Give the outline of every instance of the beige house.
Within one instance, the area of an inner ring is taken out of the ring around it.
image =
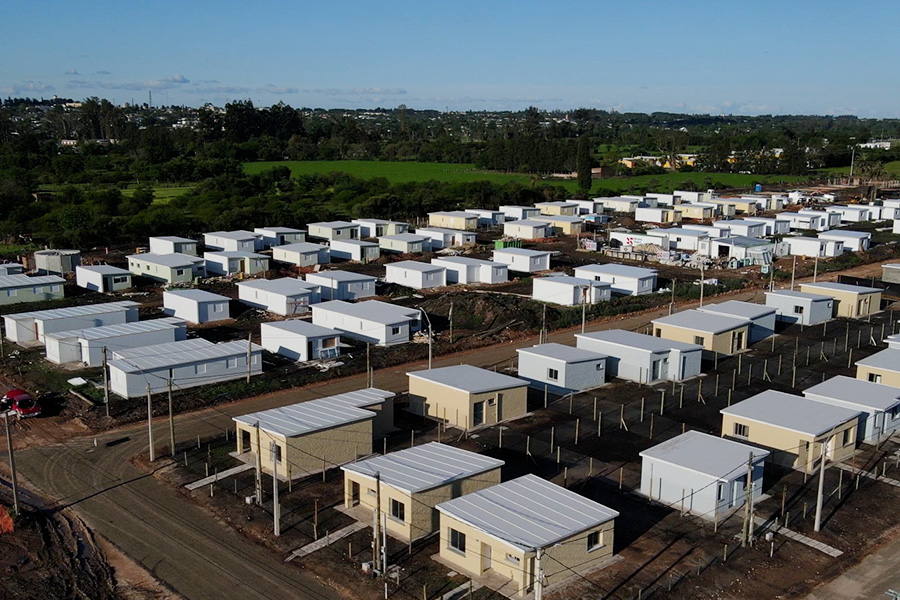
[[[857,371],[856,378],[867,381],[900,388],[900,349],[892,348],[888,348],[856,362]]]
[[[746,349],[748,345],[748,336],[750,324],[746,319],[702,312],[692,309],[660,318],[652,321],[655,336],[670,340],[701,345],[706,352],[714,354],[731,355]]]
[[[527,381],[469,365],[459,365],[407,373],[409,381],[409,409],[411,413],[437,419],[452,426],[469,430],[484,425],[493,424],[524,415],[527,411]]]
[[[547,222],[551,227],[551,233],[556,234],[573,235],[577,235],[581,233],[583,228],[583,221],[580,217],[565,215],[549,215],[547,216],[540,216],[534,217],[534,221]]]
[[[613,555],[614,525],[618,512],[534,475],[526,475],[502,484],[439,504],[440,521],[439,560],[456,570],[474,577],[491,575],[509,579],[510,585],[503,587],[504,595],[508,590],[521,596],[533,590],[537,598],[545,588],[561,583],[575,575],[584,575],[604,565]]]
[[[835,305],[835,317],[863,318],[880,311],[882,293],[881,289],[830,282],[820,282],[816,283],[800,283],[800,291],[834,297]]]
[[[433,442],[342,466],[344,477],[344,504],[347,509],[360,505],[374,512],[379,501],[387,533],[404,541],[415,540],[438,531],[439,520],[435,505],[463,495],[475,492],[500,483],[503,461],[436,442]],[[371,512],[364,522],[372,523]]]
[[[434,212],[428,214],[428,221],[429,227],[433,227],[472,231],[477,229],[478,225],[478,215],[474,213],[470,213],[462,211],[451,211],[449,212]]]
[[[688,203],[678,205],[678,209],[681,213],[682,219],[689,219],[704,220],[713,218],[716,213],[716,206],[708,204],[686,204]]]
[[[859,411],[831,405],[802,397],[772,390],[768,390],[721,410],[722,417],[722,436],[771,450],[771,458],[775,463],[813,473],[818,469],[819,458],[824,450],[826,458],[831,461],[839,461],[853,456],[856,446]]]
[[[534,207],[539,209],[541,215],[554,216],[576,216],[578,213],[578,204],[573,202],[554,201],[550,202],[535,203]]]

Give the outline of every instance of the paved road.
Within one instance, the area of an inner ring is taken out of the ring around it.
[[[877,551],[865,557],[862,562],[842,574],[830,582],[818,588],[807,596],[805,600],[832,600],[838,598],[842,600],[866,600],[889,597],[884,593],[890,589],[900,591],[900,569],[898,569],[898,557],[900,557],[900,537],[886,544]]]

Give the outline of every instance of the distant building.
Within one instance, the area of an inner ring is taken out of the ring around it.
[[[89,290],[107,293],[124,290],[132,287],[132,274],[127,270],[107,265],[94,265],[88,266],[80,265],[76,267],[76,282],[78,286]]]
[[[163,312],[168,315],[180,318],[195,324],[201,324],[216,321],[226,320],[230,318],[229,305],[229,298],[203,290],[195,289],[186,289],[184,290],[172,290],[163,292]]]

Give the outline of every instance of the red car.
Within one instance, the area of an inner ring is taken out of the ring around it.
[[[31,417],[35,417],[41,415],[41,408],[37,401],[32,398],[28,393],[21,389],[10,389],[0,400],[0,405],[4,410],[8,410],[17,413],[20,418]]]

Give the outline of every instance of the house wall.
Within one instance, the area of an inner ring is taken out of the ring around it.
[[[624,295],[639,295],[652,293],[656,285],[656,275],[638,278],[604,273],[598,273],[588,269],[580,268],[576,268],[574,272],[575,276],[595,281],[605,282],[610,284],[613,293]]]
[[[894,268],[884,265],[882,268],[882,281],[889,283],[900,283],[900,268]]]
[[[385,282],[394,283],[417,289],[425,289],[446,286],[446,270],[442,268],[434,271],[424,272],[388,264],[386,268]]]
[[[601,386],[606,383],[606,360],[603,356],[593,360],[575,363],[570,363],[524,352],[518,352],[518,376],[532,382],[534,387],[541,389],[546,385],[549,391],[556,393],[568,393],[572,391],[581,391]],[[551,378],[550,369],[557,371],[556,378]]]
[[[172,295],[164,292],[164,314],[181,318],[191,323],[199,324],[216,321],[226,320],[230,318],[229,311],[229,303],[227,299],[219,301],[199,302],[192,299]]]
[[[900,388],[900,371],[891,370],[878,367],[862,365],[857,365],[857,371],[856,378],[861,380],[870,381]],[[897,368],[900,369],[900,364]]]
[[[361,299],[374,296],[376,295],[374,280],[370,280],[354,282],[337,282],[329,278],[316,276],[316,274],[311,273],[306,275],[306,282],[321,286],[321,300],[348,300]]]
[[[832,318],[834,304],[833,300],[825,301],[816,301],[773,294],[766,294],[766,305],[776,309],[776,319],[791,323],[800,323],[804,325],[813,325],[825,322]],[[802,313],[795,312],[797,307],[802,308]]]
[[[410,338],[410,325],[408,321],[392,325],[388,325],[337,313],[332,311],[316,309],[313,313],[313,323],[324,327],[328,327],[344,333],[349,337],[377,345],[384,346],[408,342]]]
[[[273,247],[273,252],[272,259],[277,262],[282,262],[292,264],[299,267],[311,267],[320,264],[326,264],[330,263],[330,252],[328,248],[324,248],[316,252],[303,253],[294,251],[287,251],[278,247]]]
[[[900,409],[886,412],[874,409],[857,404],[852,404],[820,394],[810,393],[806,390],[803,395],[810,399],[836,406],[861,411],[857,421],[857,441],[875,444],[894,433],[900,429]]]
[[[77,359],[85,363],[90,367],[97,367],[103,364],[103,348],[108,347],[120,350],[178,341],[186,340],[186,330],[184,326],[180,327],[148,331],[95,340],[76,339],[76,346],[75,351],[79,354]]]
[[[297,243],[302,243],[306,241],[306,236],[305,232],[285,233],[266,232],[265,228],[255,228],[253,232],[258,233],[262,236],[258,242],[259,249],[267,249],[275,246],[292,244]]]
[[[836,317],[857,318],[865,317],[880,311],[882,293],[860,294],[835,290],[829,290],[801,284],[800,291],[834,297],[835,306],[834,311]]]
[[[653,322],[654,336],[674,341],[702,345],[705,350],[720,354],[729,355],[747,348],[749,324],[727,331],[716,334],[694,330],[662,323]],[[742,334],[743,341],[739,347],[733,348],[733,341],[738,334]],[[703,338],[703,344],[698,344],[697,337]]]
[[[465,230],[477,230],[478,218],[474,216],[467,218],[459,216],[432,213],[428,215],[429,227],[434,227],[450,229]]]
[[[409,411],[414,414],[432,417],[443,421],[452,426],[465,429],[473,429],[472,411],[475,403],[484,402],[484,426],[523,415],[527,412],[527,386],[524,382],[521,386],[477,394],[473,394],[414,377],[409,377]],[[503,396],[498,400],[498,393]]]
[[[208,234],[204,234],[204,245],[209,249],[215,249],[223,251],[240,251],[253,252],[255,249],[255,239],[240,240]]]
[[[580,222],[574,222],[550,220],[549,216],[542,219],[546,220],[550,226],[550,233],[554,235],[562,234],[565,235],[577,235],[581,233],[584,224]]]
[[[57,364],[62,364],[81,361],[82,357],[81,348],[77,336],[72,335],[64,337],[45,337],[45,356],[51,362]]]
[[[550,266],[550,259],[549,254],[537,256],[512,255],[495,251],[493,255],[493,261],[508,265],[509,270],[520,272],[535,272],[549,270]]]
[[[237,285],[239,300],[245,304],[283,316],[292,316],[305,314],[309,312],[309,305],[318,301],[318,295],[310,291],[306,293],[300,293],[288,296],[250,287]]]
[[[111,362],[109,366],[110,376],[110,390],[117,395],[128,398],[140,397],[146,395],[148,382],[151,388],[151,393],[160,393],[168,390],[168,383],[171,376],[173,386],[177,389],[207,385],[218,382],[244,378],[247,374],[246,352],[229,357],[225,357],[181,365],[177,367],[126,373],[120,370]],[[251,354],[250,375],[256,375],[262,372],[260,350],[253,350]]]
[[[503,235],[517,239],[536,239],[548,237],[549,224],[540,226],[519,225],[516,221],[511,221],[504,224]]]
[[[361,262],[372,260],[376,260],[380,255],[380,247],[377,245],[365,245],[349,243],[343,240],[333,240],[330,246],[330,255],[335,258]]]
[[[159,264],[146,262],[139,259],[129,258],[129,271],[134,275],[139,275],[168,283],[188,283],[192,281],[195,275],[193,266],[189,266],[179,267],[175,268]]]
[[[261,327],[261,346],[271,352],[284,356],[290,360],[303,361],[314,360],[321,357],[320,352],[323,348],[327,349],[336,356],[340,354],[340,336],[336,334],[332,336],[310,337],[267,326],[264,322]]]
[[[746,468],[738,469],[729,476],[728,481],[720,481],[714,477],[649,457],[643,457],[641,473],[641,494],[655,501],[671,505],[679,510],[683,507],[684,511],[714,521],[719,515],[745,503],[746,495],[744,488],[746,481]],[[760,458],[754,461],[751,478],[754,500],[758,500],[762,495],[764,459]]]
[[[424,241],[406,241],[402,240],[379,238],[379,245],[382,250],[404,254],[421,253],[424,251]]]
[[[64,286],[62,281],[61,283],[32,285],[27,287],[23,287],[0,289],[0,306],[20,303],[44,301],[54,299],[59,299],[64,297]]]

